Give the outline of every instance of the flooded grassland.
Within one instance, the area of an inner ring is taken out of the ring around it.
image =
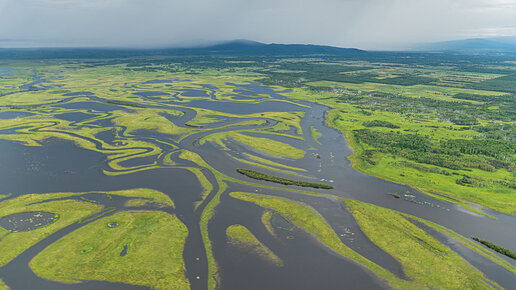
[[[515,262],[472,241],[469,237],[481,234],[497,244],[510,245],[516,238],[513,216],[497,213],[498,220],[473,213],[454,203],[427,195],[408,187],[363,174],[351,168],[348,158],[351,152],[342,133],[326,125],[325,116],[330,107],[288,97],[293,91],[259,85],[247,74],[194,74],[134,71],[122,65],[89,66],[49,63],[35,67],[16,63],[2,75],[0,91],[0,227],[0,282],[15,290],[36,286],[40,289],[125,289],[132,288],[181,289],[294,289],[351,288],[464,288],[486,289],[516,285]]]

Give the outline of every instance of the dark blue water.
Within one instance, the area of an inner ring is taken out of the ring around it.
[[[95,117],[96,115],[79,112],[74,112],[72,113],[67,113],[57,114],[53,116],[56,117],[56,118],[68,121],[79,122],[81,122],[91,118]]]
[[[3,111],[5,112],[0,112],[0,119],[8,119],[21,118],[35,115],[34,113],[19,111]]]

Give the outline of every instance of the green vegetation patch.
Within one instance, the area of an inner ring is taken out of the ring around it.
[[[103,209],[102,206],[91,202],[85,199],[75,200],[68,199],[64,200],[53,200],[55,199],[80,196],[85,193],[50,193],[46,194],[27,194],[0,202],[0,218],[14,214],[30,212],[48,212],[53,213],[57,216],[54,222],[44,226],[28,231],[10,232],[0,227],[0,247],[2,254],[0,257],[0,266],[5,264],[29,247],[60,229],[65,227],[75,222],[82,222],[98,218],[98,212],[102,215],[113,210],[113,208]],[[106,192],[106,194],[117,195],[129,197],[140,197],[165,206],[173,207],[174,203],[168,196],[158,191],[150,189],[132,189],[118,191]]]
[[[259,256],[263,259],[272,264],[278,266],[283,266],[283,261],[271,250],[257,239],[251,231],[245,227],[241,225],[232,225],[226,229],[226,234],[228,242],[231,245],[242,249]]]
[[[297,186],[308,187],[326,189],[333,189],[333,187],[328,185],[309,182],[293,180],[269,175],[259,172],[247,169],[238,168],[236,171],[251,178],[259,180],[263,180],[281,184],[288,185],[295,185]]]
[[[516,268],[504,259],[500,257],[492,251],[487,248],[472,241],[464,236],[460,235],[453,231],[440,225],[434,223],[427,220],[404,214],[404,216],[408,217],[421,223],[439,232],[444,235],[448,236],[452,238],[459,243],[473,251],[487,259],[488,259],[509,271],[516,274]]]
[[[486,279],[481,273],[452,251],[411,223],[397,212],[357,201],[345,200],[363,231],[373,242],[396,259],[402,264],[406,274],[412,279],[404,280],[360,255],[343,244],[335,232],[319,213],[307,205],[282,198],[258,194],[238,192],[232,192],[232,197],[251,202],[270,210],[277,212],[288,219],[296,226],[303,229],[327,246],[340,254],[352,259],[368,268],[395,288],[415,289],[431,287],[436,288],[459,288],[463,287],[477,289],[490,289],[496,284]],[[433,271],[427,271],[428,267],[432,267]]]
[[[152,205],[153,202],[151,200],[145,199],[130,199],[132,200],[128,200],[124,205],[127,207],[140,207],[145,206]]]
[[[299,159],[304,157],[305,153],[303,150],[294,147],[288,144],[270,139],[269,138],[255,137],[236,132],[225,132],[223,133],[216,133],[203,138],[200,143],[202,144],[206,141],[214,142],[224,147],[226,146],[221,142],[229,137],[236,141],[262,152],[270,154],[279,157],[285,157],[295,159]]]
[[[229,196],[242,200],[254,203],[259,206],[271,210],[280,214],[297,227],[304,230],[323,244],[339,254],[349,258],[363,265],[385,280],[396,286],[403,286],[408,289],[409,283],[396,277],[395,275],[367,259],[343,244],[340,239],[332,228],[317,211],[305,204],[278,197],[274,197],[266,195],[241,192],[232,192]]]
[[[470,208],[466,200],[512,215],[516,209],[516,200],[513,194],[516,182],[514,173],[516,156],[514,149],[516,134],[514,107],[516,100],[513,94],[486,90],[489,83],[492,90],[498,90],[513,81],[515,74],[504,76],[507,72],[479,73],[476,61],[466,66],[455,63],[460,70],[452,72],[445,68],[409,65],[387,67],[381,64],[367,62],[359,64],[373,67],[361,73],[374,73],[377,77],[362,83],[344,80],[323,81],[300,83],[288,95],[293,98],[317,102],[333,108],[326,116],[327,123],[344,133],[354,153],[350,158],[354,168],[362,172],[396,182],[410,185],[428,194],[437,193],[441,196],[451,196],[459,203]],[[398,85],[394,76],[407,74],[429,76],[436,79],[432,84]],[[298,72],[298,78],[304,78],[303,72]],[[504,63],[499,68],[509,68]],[[389,79],[388,83],[378,78]],[[474,87],[482,90],[466,89]]]
[[[393,129],[400,128],[400,127],[388,121],[380,120],[370,120],[372,121],[367,121],[363,123],[363,126],[368,127],[382,127],[389,128]]]
[[[141,108],[133,108],[134,112],[118,111],[113,112],[117,117],[111,121],[116,125],[127,127],[127,133],[131,133],[137,130],[155,130],[161,133],[174,135],[192,133],[197,132],[191,128],[180,127],[175,125],[162,115],[163,113],[179,116],[183,113],[174,110]]]
[[[0,194],[0,199],[3,199],[8,197],[12,195],[10,194]]]
[[[273,212],[268,210],[266,211],[264,211],[261,217],[261,221],[264,226],[265,226],[267,230],[272,236],[276,236],[275,231],[274,233],[273,227],[271,221],[272,215],[273,217]]]
[[[2,231],[3,237],[0,241],[0,266],[4,265],[25,250],[51,234],[71,224],[89,216],[101,210],[101,206],[83,201],[67,200],[54,201],[44,202],[47,200],[64,196],[66,194],[28,194],[4,201],[0,203],[0,217],[8,216],[14,214],[19,213],[41,211],[50,212],[55,214],[59,217],[54,222],[30,231],[12,232]]]
[[[426,134],[403,133],[398,131],[359,129],[350,132],[347,126],[339,125],[347,134],[348,140],[356,153],[350,158],[354,161],[353,166],[357,169],[386,179],[411,185],[426,193],[437,192],[473,202],[507,213],[513,213],[516,207],[516,201],[511,193],[514,189],[514,163],[513,158],[514,150],[510,141],[489,139],[448,139],[440,142],[436,142]],[[444,129],[439,134],[447,133]],[[334,123],[343,124],[340,120]]]
[[[515,253],[510,250],[492,243],[488,241],[480,239],[481,238],[476,237],[472,237],[472,239],[494,250],[499,253],[507,256],[513,259],[516,259],[516,253]]]
[[[189,289],[189,282],[185,276],[185,268],[182,257],[185,240],[189,231],[177,217],[163,212],[135,211],[127,211],[97,220],[67,235],[40,252],[30,263],[30,267],[38,276],[47,279],[70,283],[76,283],[80,280],[95,280],[117,282],[146,286],[157,289]],[[107,227],[111,222],[116,222],[120,225],[114,227]],[[126,254],[121,255],[125,248]]]
[[[138,189],[133,189],[114,191],[106,192],[107,194],[114,195],[118,195],[127,197],[142,198],[149,200],[151,202],[159,203],[165,206],[168,206],[173,208],[175,207],[174,203],[168,195],[159,191],[153,189],[143,188],[136,188]]]
[[[344,199],[360,227],[370,240],[401,263],[407,276],[411,278],[411,288],[415,288],[480,289],[492,288],[486,281],[486,277],[454,252],[433,238],[408,220],[398,212],[369,204],[352,200]]]
[[[0,290],[8,290],[10,289],[0,278]]]
[[[323,135],[319,132],[317,130],[314,126],[310,126],[311,134],[313,140],[320,145],[321,145],[321,144],[318,139]]]
[[[511,74],[503,76],[497,78],[485,80],[480,82],[474,83],[469,85],[470,88],[481,90],[485,90],[498,91],[516,93],[516,74]]]

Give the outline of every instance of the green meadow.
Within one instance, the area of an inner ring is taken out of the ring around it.
[[[516,153],[514,108],[514,96],[504,92],[463,88],[464,84],[456,87],[440,84],[403,86],[383,83],[352,83],[319,81],[306,83],[293,89],[289,96],[321,103],[331,107],[326,119],[327,124],[339,130],[345,135],[354,155],[350,157],[354,168],[365,173],[396,182],[410,185],[425,193],[461,204],[471,209],[467,202],[472,202],[503,213],[513,214],[516,210],[516,188],[515,161]],[[478,75],[462,74],[461,78],[472,83],[479,81]],[[480,80],[500,77],[496,75],[485,74]],[[443,71],[440,77],[444,79],[455,77]],[[420,142],[419,147],[412,146]]]
[[[174,216],[161,212],[137,211],[123,211],[110,216],[99,219],[79,229],[57,241],[38,254],[30,263],[30,267],[38,276],[48,279],[71,283],[76,283],[80,280],[93,280],[119,282],[146,286],[157,289],[184,289],[188,287],[189,283],[185,276],[185,269],[182,257],[182,251],[188,232],[187,228]],[[112,223],[116,223],[116,227],[108,227]]]

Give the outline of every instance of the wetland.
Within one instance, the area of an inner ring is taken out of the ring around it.
[[[513,99],[506,97],[510,94],[477,84],[499,76],[495,72],[471,73],[439,68],[429,55],[426,64],[386,65],[378,59],[356,61],[345,59],[259,59],[251,67],[217,60],[172,58],[73,60],[43,60],[38,63],[2,59],[0,83],[0,233],[0,288],[25,289],[36,286],[40,289],[271,289],[508,288],[516,285],[516,261],[493,250],[477,239],[514,253],[516,236],[515,152]],[[470,97],[486,94],[491,110]],[[452,119],[449,103],[461,108]],[[407,81],[408,72],[423,75]],[[407,103],[415,99],[411,110]]]

